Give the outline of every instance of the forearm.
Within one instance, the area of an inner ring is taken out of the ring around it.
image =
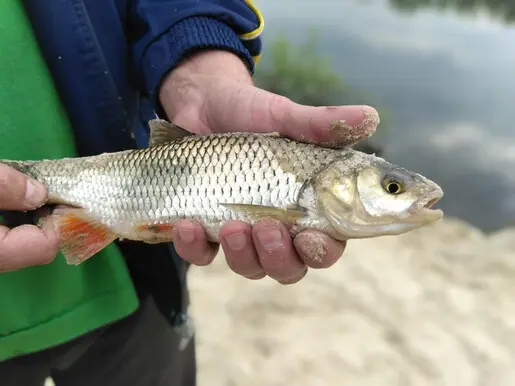
[[[218,50],[229,52],[238,57],[245,65],[251,74],[254,69],[254,63],[261,51],[261,43],[259,35],[263,27],[261,16],[257,11],[242,0],[213,1],[209,0],[193,1],[175,1],[161,2],[154,0],[134,0],[131,6],[130,29],[141,32],[132,39],[133,47],[133,62],[139,86],[151,99],[154,103],[158,104],[159,89],[165,77],[183,61],[199,51]]]

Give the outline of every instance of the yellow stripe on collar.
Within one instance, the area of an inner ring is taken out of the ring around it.
[[[261,13],[258,8],[254,5],[252,0],[244,0],[245,2],[251,9],[256,15],[258,19],[258,27],[254,30],[246,33],[239,36],[240,39],[245,40],[251,40],[256,38],[260,36],[264,29],[264,19]]]

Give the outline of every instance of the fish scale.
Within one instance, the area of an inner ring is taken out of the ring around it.
[[[69,263],[76,264],[90,257],[116,238],[124,238],[152,243],[172,241],[173,226],[181,219],[187,218],[199,221],[204,227],[209,240],[218,241],[219,228],[228,220],[240,220],[253,224],[263,218],[275,218],[287,224],[292,233],[308,228],[314,228],[343,239],[356,231],[350,226],[347,234],[337,231],[328,216],[338,216],[337,212],[327,206],[328,213],[323,213],[323,204],[334,199],[326,194],[325,201],[319,197],[336,187],[348,186],[347,193],[354,191],[349,181],[355,181],[358,172],[372,165],[377,169],[394,167],[381,159],[348,149],[332,149],[295,141],[272,134],[230,133],[197,136],[165,121],[155,120],[150,122],[151,132],[149,147],[88,157],[35,161],[0,161],[34,178],[46,186],[49,193],[48,204],[59,204],[51,216],[60,237],[61,249]],[[433,188],[434,183],[424,179],[419,184]],[[337,170],[331,165],[338,160],[344,166]],[[337,204],[344,210],[355,202]],[[386,191],[379,185],[378,197]],[[89,245],[83,245],[87,238]],[[418,195],[426,197],[422,191]]]
[[[225,203],[251,204],[275,207],[283,207],[295,204],[299,190],[303,183],[295,173],[282,171],[279,163],[296,164],[301,153],[307,155],[312,146],[289,141],[276,142],[276,138],[267,136],[223,134],[216,137],[195,136],[185,138],[177,142],[118,154],[107,154],[99,156],[41,162],[28,167],[25,171],[48,187],[50,199],[74,206],[86,208],[90,215],[101,220],[110,227],[116,228],[118,224],[130,221],[132,225],[148,221],[156,223],[174,221],[187,217],[200,221],[210,228],[222,221],[241,219],[249,221],[253,220],[218,205],[222,198]],[[320,161],[331,159],[325,155],[320,154]],[[63,164],[74,165],[63,168]],[[335,153],[328,150],[325,154]]]

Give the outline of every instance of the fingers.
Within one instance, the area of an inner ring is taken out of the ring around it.
[[[9,210],[29,210],[34,209],[42,205],[46,201],[47,195],[47,191],[43,185],[31,179],[25,175],[3,164],[0,164],[0,209]]]
[[[236,273],[250,279],[261,279],[267,275],[260,263],[258,255],[253,243],[251,226],[245,223],[238,221],[233,221],[226,224],[220,231],[220,240],[228,266]]]
[[[291,284],[297,282],[305,276],[307,272],[307,268],[298,255],[294,248],[292,240],[284,225],[279,222],[272,220],[264,220],[254,226],[252,233],[254,244],[259,257],[260,263],[267,274],[272,278],[283,284]]]
[[[297,282],[305,276],[307,268],[296,252],[291,239],[284,225],[276,221],[270,220],[264,220],[252,227],[242,222],[234,221],[225,225],[220,232],[221,242],[228,265],[234,272],[250,279],[261,279],[267,275],[283,284],[291,284]]]
[[[250,279],[261,279],[267,275],[283,284],[289,284],[297,282],[305,276],[307,268],[296,252],[291,239],[284,225],[276,221],[264,220],[253,227],[242,222],[234,221],[227,224],[220,230],[220,238],[228,266],[236,273]]]
[[[328,268],[336,263],[343,253],[347,243],[342,243],[335,240],[321,232],[313,230],[307,230],[297,235],[294,241],[295,247],[301,259],[308,267],[317,269],[324,268]]]
[[[181,220],[173,230],[172,235],[175,248],[180,257],[192,264],[202,266],[210,264],[215,257],[218,251],[218,244],[208,243],[203,227],[195,221],[185,220]]]
[[[269,101],[263,106],[268,106],[268,124],[287,136],[296,139],[332,146],[347,146],[361,141],[371,136],[375,131],[380,121],[378,113],[374,108],[366,105],[348,106],[323,106],[319,107],[297,104],[284,97],[273,95],[268,97]]]
[[[55,258],[59,250],[58,238],[49,223],[48,225],[41,229],[33,225],[22,225],[11,230],[4,226],[0,226],[0,272],[6,272],[36,265],[48,264]]]
[[[209,122],[209,126],[216,129],[215,131],[241,131],[242,126],[248,132],[270,132],[275,131],[294,139],[338,147],[345,146],[359,142],[373,135],[380,121],[378,113],[374,108],[366,105],[348,106],[324,106],[320,107],[297,104],[285,97],[248,85],[234,85],[230,87],[227,85],[226,96],[212,101],[209,106],[210,115],[218,118]],[[238,105],[239,109],[232,109],[234,105]]]
[[[285,226],[276,220],[262,220],[253,227],[241,221],[230,221],[220,229],[220,240],[228,266],[237,274],[252,280],[261,279],[268,276],[282,284],[292,284],[298,282],[306,275],[308,268],[327,268],[335,264],[344,252],[345,243],[341,243],[318,231],[308,230],[301,233],[293,240]],[[203,266],[211,263],[218,252],[218,248],[213,244],[207,242],[204,231],[201,225],[192,221],[183,220],[174,228],[174,243],[178,254],[185,260],[193,264]]]
[[[234,221],[227,224],[220,231],[221,244],[229,267],[236,273],[250,279],[259,279],[268,276],[283,284],[292,284],[301,280],[306,275],[308,267],[317,269],[330,267],[340,258],[344,251],[345,243],[341,243],[320,232],[310,230],[300,233],[293,241],[284,225],[278,222],[270,220],[263,220],[253,227],[242,222]]]
[[[39,228],[33,225],[23,225],[10,230],[7,226],[0,226],[0,273],[35,265],[47,264],[53,260],[57,254],[59,249],[58,237],[53,230],[52,224],[48,223],[46,227]],[[32,210],[43,205],[47,197],[47,192],[44,186],[21,173],[3,164],[0,164],[0,209],[7,210]]]
[[[317,143],[321,145],[340,147],[348,146],[364,140],[373,135],[380,121],[378,113],[373,107],[367,106],[332,106],[317,107],[295,104],[289,101],[279,103],[277,107],[272,107],[273,114],[272,115],[282,127],[283,132],[290,137]]]

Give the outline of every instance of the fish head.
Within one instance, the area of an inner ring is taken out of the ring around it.
[[[443,217],[443,211],[431,208],[443,197],[443,191],[435,182],[421,175],[390,163],[379,157],[357,152],[351,152],[344,157],[336,160],[321,173],[315,187],[316,197],[319,210],[328,221],[340,239],[361,238],[401,234],[439,220]]]

